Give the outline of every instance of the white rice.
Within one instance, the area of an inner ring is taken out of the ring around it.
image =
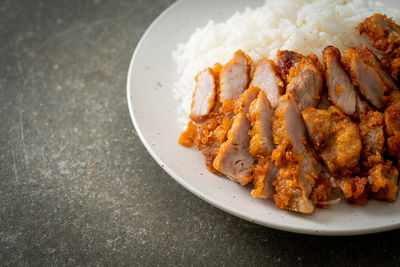
[[[259,58],[264,57],[275,60],[277,49],[293,50],[305,54],[315,53],[321,60],[321,52],[326,46],[331,45],[338,47],[342,51],[346,48],[360,45],[366,42],[359,35],[356,26],[366,18],[377,12],[385,14],[394,19],[399,24],[400,10],[385,7],[382,2],[355,0],[338,1],[332,0],[267,0],[263,6],[255,9],[246,8],[243,12],[235,14],[224,23],[216,23],[211,20],[203,28],[199,28],[192,34],[187,42],[183,44],[179,44],[173,53],[173,57],[176,62],[179,79],[174,86],[174,95],[181,103],[178,109],[179,115],[179,122],[187,124],[192,95],[195,84],[194,78],[198,72],[207,67],[211,67],[217,62],[224,64],[231,59],[236,50],[241,49],[250,55],[255,64]]]

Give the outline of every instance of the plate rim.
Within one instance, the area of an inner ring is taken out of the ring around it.
[[[215,207],[236,217],[238,217],[246,221],[278,230],[301,234],[324,236],[351,236],[369,234],[379,233],[397,229],[400,228],[400,223],[389,224],[387,225],[370,228],[365,228],[357,230],[351,229],[335,230],[316,230],[299,226],[297,227],[259,220],[251,217],[234,209],[221,204],[210,196],[206,196],[200,191],[183,179],[164,163],[160,158],[153,150],[151,146],[147,141],[143,134],[135,115],[132,102],[131,88],[132,82],[131,76],[133,76],[132,72],[135,60],[140,51],[144,41],[157,23],[164,17],[174,9],[178,5],[185,1],[183,0],[177,0],[161,12],[150,24],[140,38],[140,39],[135,48],[129,64],[126,83],[127,97],[127,102],[130,116],[138,136],[148,152],[162,169],[177,182],[187,190],[202,200]]]

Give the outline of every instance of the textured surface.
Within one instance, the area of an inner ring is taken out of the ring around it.
[[[229,215],[209,205],[188,192],[165,173],[147,153],[136,134],[129,116],[126,100],[125,80],[131,55],[140,37],[153,19],[174,1],[50,1],[25,1],[3,0],[0,4],[0,218],[0,265],[124,265],[257,265],[280,265],[284,266],[305,265],[364,265],[396,266],[400,261],[400,231],[357,237],[314,237],[282,232],[255,225]]]

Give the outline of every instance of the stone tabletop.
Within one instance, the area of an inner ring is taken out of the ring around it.
[[[400,264],[400,231],[353,237],[327,237],[309,236],[278,231],[244,221],[215,208],[190,193],[172,179],[158,166],[145,149],[135,131],[130,118],[126,101],[126,76],[131,55],[143,32],[158,15],[174,1],[118,0],[67,1],[59,0],[1,0],[0,5],[0,246],[0,265],[22,265],[45,266],[51,265],[138,266],[240,265],[245,266],[303,266],[348,265],[395,266]]]

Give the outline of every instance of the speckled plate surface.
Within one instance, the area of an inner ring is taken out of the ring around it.
[[[260,0],[243,1],[237,0],[215,1],[205,1],[187,0],[177,2],[166,10],[156,19],[143,36],[135,51],[130,64],[127,80],[127,95],[130,114],[138,134],[149,152],[166,172],[189,191],[213,205],[229,213],[255,223],[269,227],[293,232],[322,235],[354,235],[384,231],[400,227],[400,200],[393,204],[383,202],[371,201],[365,206],[349,205],[344,202],[325,210],[319,209],[312,215],[305,215],[293,213],[277,208],[271,200],[253,199],[250,195],[251,188],[241,186],[224,178],[213,175],[205,169],[203,156],[195,150],[182,147],[177,144],[181,128],[177,121],[177,111],[178,102],[174,99],[172,91],[173,83],[177,80],[176,67],[171,55],[178,42],[185,42],[193,31],[198,27],[203,26],[210,18],[218,22],[228,18],[237,11],[242,11],[245,6],[256,7],[262,5],[264,1]]]

